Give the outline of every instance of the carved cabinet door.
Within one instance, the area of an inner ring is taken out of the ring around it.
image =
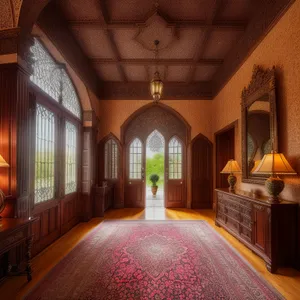
[[[134,207],[141,208],[145,207],[145,149],[144,145],[140,139],[134,138],[131,142],[127,148],[126,155],[126,162],[127,166],[126,170],[125,189],[125,207]]]
[[[183,144],[180,139],[176,137],[172,137],[169,142],[167,147],[166,156],[166,168],[165,173],[166,182],[165,186],[166,190],[165,193],[165,208],[178,208],[185,207],[185,180],[183,171],[185,166],[184,153],[184,149]]]
[[[264,252],[267,252],[267,240],[269,235],[268,228],[268,221],[267,208],[264,206],[258,204],[254,204],[253,207],[253,214],[254,220],[253,218],[254,224],[254,245],[260,250]]]

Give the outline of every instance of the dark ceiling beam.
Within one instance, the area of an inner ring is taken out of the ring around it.
[[[111,29],[107,28],[106,27],[106,32],[109,44],[112,51],[113,57],[113,58],[116,62],[117,68],[120,76],[123,82],[127,82],[128,80],[124,69],[120,63],[121,58],[120,57],[119,51],[115,42]],[[99,0],[100,9],[104,20],[107,25],[109,22],[109,16],[106,3],[106,0],[101,0],[100,2]]]
[[[208,24],[204,22],[200,21],[178,21],[171,23],[169,23],[168,27],[174,27],[181,29],[203,29],[220,30],[225,31],[223,30],[238,31],[244,31],[246,27],[246,23],[238,21],[234,21],[218,22],[212,24]],[[74,21],[70,20],[68,22],[69,26],[74,28],[81,27],[86,27],[102,29],[102,30],[109,29],[111,30],[116,29],[131,29],[147,27],[146,23],[124,22],[118,22],[104,23],[98,20],[78,20]]]
[[[162,99],[165,100],[211,100],[212,98],[212,92],[210,82],[200,82],[189,84],[178,82],[164,82],[164,90]],[[101,99],[108,100],[146,100],[151,99],[151,95],[149,91],[149,82],[130,82],[126,83],[118,82],[105,82],[105,87],[102,91]]]
[[[202,37],[201,42],[202,46],[200,51],[195,50],[197,51],[196,52],[194,56],[194,61],[199,61],[201,57],[202,58],[207,46],[208,42],[209,39],[213,30],[212,25],[222,7],[222,1],[220,0],[215,0],[214,6],[212,12],[208,18],[206,23],[210,26],[205,29],[205,30],[203,34],[203,39]],[[188,75],[187,82],[191,83],[193,80],[195,75],[196,69],[196,65],[195,65],[193,66],[192,66]]]
[[[149,82],[150,82],[152,78],[151,77],[150,73],[150,69],[149,65],[144,65],[144,66],[146,73],[147,78]]]
[[[102,15],[105,22],[107,25],[109,22],[109,13],[108,13],[106,0],[100,0],[98,1]]]
[[[112,48],[112,53],[120,75],[122,79],[122,81],[127,82],[128,80],[122,65],[120,55],[118,49],[114,40],[114,38],[110,30],[108,30],[107,33],[108,40],[110,44],[111,50]]]
[[[190,59],[161,59],[157,60],[153,59],[118,59],[120,58],[114,59],[108,59],[92,58],[91,61],[94,64],[110,64],[131,65],[142,65],[147,66],[159,64],[157,65],[175,65],[173,66],[190,65],[200,66],[205,65],[220,66],[224,63],[222,59],[200,59],[197,61]]]
[[[169,66],[167,65],[165,65],[164,70],[164,81],[167,82],[168,73],[169,71]]]

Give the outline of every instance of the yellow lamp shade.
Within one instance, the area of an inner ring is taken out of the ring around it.
[[[0,156],[0,167],[9,167],[9,165],[1,155]]]
[[[220,173],[224,174],[228,174],[239,173],[241,172],[241,170],[236,160],[230,159],[232,160],[229,160],[223,169]]]
[[[297,174],[293,168],[290,165],[282,153],[278,153],[272,152],[274,153],[267,154],[263,157],[260,163],[253,172],[253,173],[260,174],[278,174],[295,175]]]

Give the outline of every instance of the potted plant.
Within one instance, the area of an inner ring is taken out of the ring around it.
[[[159,176],[156,174],[151,174],[149,178],[152,183],[152,187],[151,188],[153,196],[155,197],[158,189],[157,183],[159,180]]]

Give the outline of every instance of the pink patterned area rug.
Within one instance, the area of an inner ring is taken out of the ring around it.
[[[25,299],[76,299],[80,300],[103,299],[210,299],[284,299],[281,295],[256,273],[246,261],[205,221],[105,221],[96,228],[57,265]]]

